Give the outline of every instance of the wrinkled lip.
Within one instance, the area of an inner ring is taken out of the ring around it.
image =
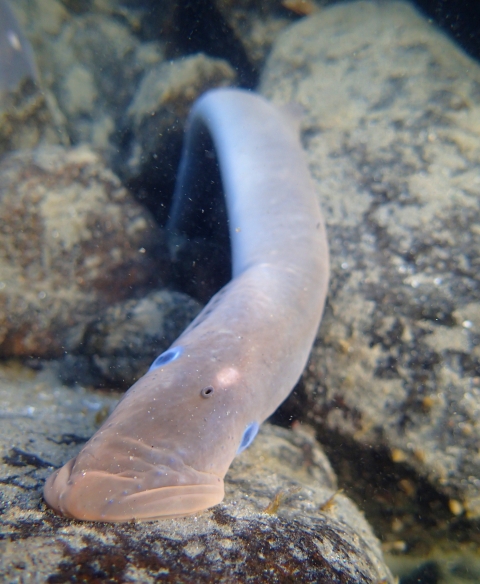
[[[91,470],[84,473],[71,475],[76,459],[72,459],[48,478],[44,488],[44,498],[51,508],[67,517],[84,520],[111,522],[119,522],[133,520],[147,520],[173,518],[191,515],[205,510],[221,502],[224,496],[224,481],[214,474],[198,472],[199,484],[165,486],[141,490],[141,481],[100,471]],[[138,492],[131,492],[138,488]]]

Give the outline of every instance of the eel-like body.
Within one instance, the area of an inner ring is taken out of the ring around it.
[[[211,90],[197,100],[188,119],[185,145],[173,203],[172,222],[176,228],[184,208],[194,201],[195,177],[206,154],[201,135],[210,134],[218,159],[227,207],[232,253],[232,279],[212,299],[172,346],[155,360],[148,372],[130,388],[107,420],[75,458],[47,479],[44,495],[48,505],[67,516],[85,520],[114,521],[175,517],[193,514],[219,503],[224,497],[224,477],[234,457],[251,443],[259,426],[290,393],[305,366],[322,315],[329,277],[329,258],[325,227],[300,142],[298,128],[289,115],[256,94],[234,89]]]

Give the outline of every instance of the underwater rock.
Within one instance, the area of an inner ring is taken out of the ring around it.
[[[405,2],[337,4],[291,27],[277,40],[263,75],[262,92],[277,103],[299,102],[304,106],[303,138],[327,223],[331,254],[332,278],[326,313],[303,384],[303,395],[296,405],[346,461],[366,447],[389,452],[394,463],[407,464],[451,501],[450,510],[456,515],[480,518],[480,242],[479,177],[480,147],[479,66]]]
[[[154,201],[143,201],[152,209],[160,198],[167,200],[177,167],[183,130],[182,123],[196,97],[210,87],[233,84],[237,75],[234,70],[225,60],[211,58],[202,54],[176,59],[179,51],[174,42],[178,31],[174,16],[179,9],[175,4],[152,6],[150,13],[147,6],[124,5],[118,2],[103,2],[96,5],[59,2],[55,0],[19,0],[16,10],[34,49],[42,91],[26,102],[30,109],[15,114],[19,121],[12,130],[9,116],[0,120],[0,149],[5,135],[3,151],[36,146],[39,140],[28,142],[19,138],[30,128],[25,124],[39,108],[48,106],[48,112],[40,111],[36,116],[50,114],[48,120],[56,134],[47,141],[66,145],[86,142],[101,152],[114,171],[135,190],[140,198],[148,199],[155,190]]]
[[[113,17],[97,14],[87,14],[70,18],[62,28],[58,37],[47,37],[43,49],[43,58],[44,68],[49,70],[51,78],[51,88],[68,120],[68,131],[73,142],[88,141],[96,147],[106,150],[119,138],[114,134],[118,131],[117,119],[122,117],[137,85],[138,77],[142,74],[144,67],[163,58],[162,48],[159,43],[150,43],[150,52],[142,51],[142,44],[132,33],[128,26]],[[45,62],[47,57],[51,57],[49,62]]]
[[[41,144],[62,144],[67,145],[69,141],[65,131],[64,121],[51,94],[41,90],[38,72],[32,48],[15,16],[14,11],[6,0],[1,0],[0,5],[0,155],[6,152],[23,148],[32,148]]]
[[[156,41],[142,42],[134,33],[135,22],[120,16],[121,6],[116,9],[104,2],[97,13],[83,13],[89,5],[78,6],[69,11],[65,3],[54,0],[19,0],[18,12],[23,15],[24,27],[33,45],[42,87],[58,104],[57,108],[66,123],[65,132],[72,143],[88,142],[108,156],[117,150],[121,136],[118,131],[117,119],[122,119],[125,110],[137,86],[138,79],[145,69],[164,59],[162,43]]]
[[[253,445],[235,460],[226,478],[226,496],[223,503],[197,516],[157,521],[114,524],[79,522],[57,516],[44,504],[41,493],[44,481],[53,468],[72,456],[114,405],[115,396],[78,388],[74,390],[61,386],[51,371],[46,369],[37,375],[4,368],[0,370],[0,401],[3,405],[0,432],[0,480],[3,486],[0,495],[0,530],[4,537],[0,544],[0,580],[16,581],[20,575],[25,580],[35,577],[36,581],[59,582],[106,580],[113,582],[157,582],[161,579],[177,582],[292,581],[313,582],[394,583],[383,561],[379,544],[362,515],[351,501],[337,490],[335,477],[325,456],[307,430],[290,431],[265,424]]]
[[[163,256],[159,232],[148,212],[140,206],[93,152],[86,147],[68,150],[57,145],[5,156],[0,163],[0,355],[5,356],[55,357],[75,348],[74,339],[80,339],[83,328],[111,303],[130,297],[138,290],[158,284]]]
[[[27,79],[14,91],[3,94],[0,100],[0,155],[11,151],[36,147],[42,145],[69,145],[69,139],[65,129],[64,120],[57,107],[52,95],[43,91],[31,81]]]

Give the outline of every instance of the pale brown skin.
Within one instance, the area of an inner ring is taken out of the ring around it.
[[[222,501],[224,494],[223,479],[236,453],[248,445],[258,427],[290,393],[305,365],[322,315],[329,275],[328,249],[324,225],[295,127],[287,115],[257,95],[243,91],[225,89],[208,92],[195,104],[189,119],[186,144],[172,212],[176,218],[189,198],[194,179],[189,171],[199,151],[200,134],[206,130],[212,135],[219,161],[229,216],[232,251],[233,277],[163,356],[176,356],[170,361],[153,368],[128,391],[106,422],[73,460],[49,477],[43,493],[48,504],[64,515],[86,520],[113,521],[175,517],[197,513]]]

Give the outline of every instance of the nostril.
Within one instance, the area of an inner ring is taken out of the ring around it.
[[[208,386],[204,388],[203,388],[200,393],[201,397],[206,399],[210,398],[213,394],[214,393],[214,389],[212,386]]]

